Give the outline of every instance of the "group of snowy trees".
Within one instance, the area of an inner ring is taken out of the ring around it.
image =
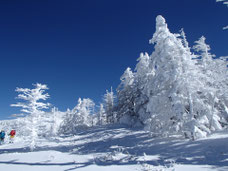
[[[206,136],[213,131],[224,129],[228,124],[228,96],[227,92],[228,88],[226,59],[217,58],[210,53],[210,48],[205,41],[205,37],[202,36],[199,40],[195,41],[195,45],[191,48],[188,43],[183,29],[177,34],[170,33],[165,20],[160,14],[156,19],[156,30],[150,42],[155,45],[154,52],[150,55],[147,53],[141,53],[134,71],[128,68],[120,78],[121,82],[117,89],[117,95],[115,96],[112,89],[103,96],[103,101],[98,108],[91,99],[83,99],[79,98],[78,103],[72,110],[69,109],[65,112],[60,112],[55,108],[50,112],[45,112],[42,110],[51,107],[49,103],[40,102],[40,100],[47,100],[50,96],[44,91],[48,89],[46,85],[36,84],[34,89],[22,88],[17,88],[16,91],[19,92],[18,98],[26,101],[11,105],[17,107],[22,107],[21,111],[29,114],[26,118],[28,132],[31,132],[31,149],[35,147],[36,138],[40,135],[44,136],[62,134],[74,134],[83,129],[96,125],[102,125],[116,123],[122,123],[134,126],[142,126],[153,134],[162,136],[174,133],[180,133],[189,138],[193,139]]]
[[[79,98],[78,103],[72,110],[67,110],[65,117],[61,126],[61,132],[67,134],[73,134],[80,130],[85,129],[83,128],[91,127],[93,124],[93,118],[92,113],[94,110],[94,106],[95,106],[94,102],[90,99],[83,99]]]
[[[105,96],[104,94],[103,99],[103,103],[101,103],[98,110],[95,109],[95,104],[91,99],[87,98],[83,99],[79,98],[78,103],[72,110],[68,109],[65,114],[61,126],[60,124],[59,132],[63,134],[74,134],[81,130],[97,125],[103,125],[113,123],[117,120],[115,120],[114,101],[115,97],[111,87],[111,89],[110,93],[107,89]]]
[[[44,137],[49,138],[59,135],[64,134],[70,135],[75,134],[79,131],[90,127],[96,125],[103,125],[115,122],[114,111],[114,101],[115,97],[113,91],[106,91],[106,93],[103,97],[103,102],[100,106],[99,110],[95,112],[95,103],[91,99],[87,98],[81,99],[80,97],[78,100],[78,104],[71,110],[69,109],[65,112],[61,112],[54,106],[50,112],[44,111],[44,110],[49,108],[52,104],[44,102],[50,97],[48,93],[44,93],[48,89],[47,85],[38,83],[33,85],[34,87],[33,89],[25,88],[16,88],[16,92],[19,93],[16,99],[23,100],[10,106],[14,107],[21,107],[21,112],[26,113],[25,117],[15,119],[15,122],[1,122],[0,125],[5,130],[15,129],[18,133],[18,135],[26,139],[27,137],[30,141],[30,146],[31,150],[35,149],[38,138]],[[19,116],[24,116],[20,114]]]
[[[117,116],[118,120],[137,125],[141,122],[152,134],[167,135],[171,133],[182,133],[189,138],[193,138],[203,137],[215,130],[220,130],[227,125],[228,120],[227,99],[227,90],[228,86],[227,77],[227,65],[225,59],[216,58],[210,52],[210,47],[205,42],[205,37],[201,37],[192,48],[190,48],[183,30],[178,34],[174,34],[170,32],[164,19],[161,15],[156,18],[156,31],[150,41],[151,44],[155,44],[155,50],[150,56],[146,53],[140,55],[139,61],[134,72],[128,67],[121,78],[121,83],[117,91],[117,97],[118,101],[117,108]]]

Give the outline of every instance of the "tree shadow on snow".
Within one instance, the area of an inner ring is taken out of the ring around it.
[[[92,129],[84,133],[80,133],[80,135],[86,134],[89,135],[88,139],[92,139],[94,137],[93,141],[88,141],[83,144],[75,145],[74,148],[78,149],[70,153],[75,154],[81,154],[102,153],[112,155],[116,155],[112,152],[119,152],[125,153],[127,157],[119,159],[104,159],[104,155],[99,158],[99,155],[95,160],[96,165],[102,165],[106,166],[111,165],[120,165],[139,164],[139,158],[143,158],[145,152],[147,156],[159,156],[153,159],[141,161],[141,163],[145,163],[157,166],[160,165],[165,166],[169,165],[173,161],[178,164],[199,165],[209,165],[215,168],[223,167],[228,165],[228,138],[204,139],[193,141],[188,140],[178,137],[158,138],[152,138],[148,136],[148,133],[134,129],[130,129],[123,127],[114,126],[107,129]]]
[[[21,147],[19,148],[8,148],[0,149],[0,154],[13,153],[24,153],[31,152],[31,149],[28,147]]]
[[[91,161],[81,163],[77,162],[79,163],[74,162],[58,163],[48,163],[44,162],[46,163],[38,162],[19,162],[16,160],[13,160],[9,161],[0,161],[0,164],[8,164],[19,165],[34,166],[75,166],[72,168],[77,169],[81,168],[91,165]],[[65,171],[69,171],[72,169],[68,169]]]
[[[80,167],[84,167],[95,164],[104,166],[117,165],[135,165],[139,163],[148,164],[156,166],[160,165],[163,166],[168,166],[173,161],[178,164],[199,165],[209,165],[215,168],[218,168],[228,166],[228,138],[205,139],[194,141],[190,141],[182,138],[174,137],[160,138],[156,137],[156,138],[149,137],[147,133],[141,130],[139,130],[122,126],[105,126],[101,127],[96,127],[80,132],[76,136],[70,137],[63,137],[59,139],[60,144],[57,146],[41,146],[36,148],[35,151],[43,151],[52,150],[67,153],[81,155],[91,154],[95,156],[93,160],[82,163],[29,163],[22,163],[15,161],[9,161],[9,164],[43,165],[70,165],[74,166],[66,171],[68,171],[76,169]],[[0,154],[7,152],[29,152],[30,148],[20,148],[16,149],[0,149]],[[144,153],[151,158],[143,160],[144,156]],[[122,154],[123,156],[118,158],[118,154]],[[8,164],[5,162],[0,162],[0,164]],[[69,142],[64,145],[63,142]]]

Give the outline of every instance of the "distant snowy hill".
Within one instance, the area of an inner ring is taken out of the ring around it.
[[[29,145],[29,140],[17,139],[16,138],[14,144],[5,144],[0,146],[0,170],[9,171],[64,171],[76,170],[85,171],[91,170],[96,171],[108,170],[131,171],[135,170],[154,171],[162,170],[166,171],[201,170],[228,170],[228,132],[221,132],[213,135],[207,138],[194,141],[190,141],[174,135],[166,138],[152,137],[148,136],[148,133],[141,130],[129,128],[119,125],[113,126],[99,126],[81,132],[74,136],[39,139],[36,148],[32,153],[28,147]]]

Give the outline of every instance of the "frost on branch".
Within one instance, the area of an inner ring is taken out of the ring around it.
[[[21,93],[15,98],[23,100],[26,102],[19,102],[15,104],[11,104],[12,107],[20,107],[22,108],[21,111],[30,114],[36,114],[43,111],[41,110],[44,109],[48,109],[50,105],[49,103],[39,102],[41,100],[45,101],[46,100],[50,97],[48,93],[45,93],[44,95],[45,90],[49,89],[48,88],[47,85],[39,84],[41,83],[37,83],[32,85],[36,88],[32,89],[24,88],[16,88],[15,92]]]

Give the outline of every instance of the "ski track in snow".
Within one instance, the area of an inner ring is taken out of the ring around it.
[[[28,147],[29,142],[28,140],[16,139],[14,144],[4,144],[0,146],[0,171],[65,171],[78,170],[82,171],[95,170],[99,171],[108,170],[129,171],[135,170],[156,171],[160,170],[169,171],[178,170],[176,171],[189,170],[228,170],[228,136],[227,132],[217,133],[207,138],[195,141],[191,141],[175,136],[169,137],[167,138],[149,137],[147,133],[141,130],[134,129],[121,126],[104,126],[100,127],[97,127],[81,132],[74,136],[68,137],[63,137],[48,139],[40,139],[37,143],[37,147],[32,153]]]

